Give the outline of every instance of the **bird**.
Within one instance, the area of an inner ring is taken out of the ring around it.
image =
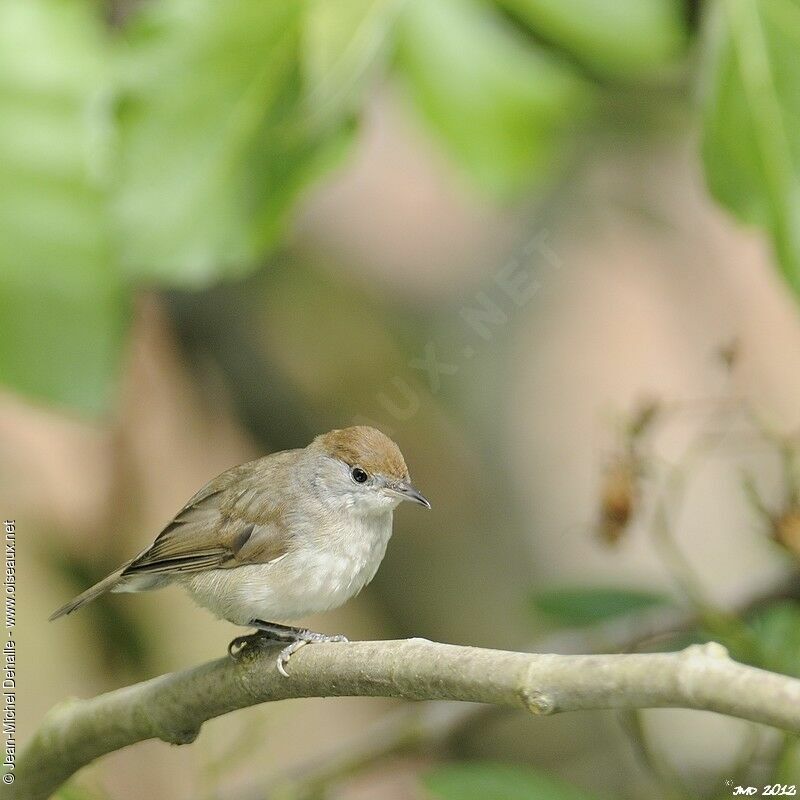
[[[306,616],[338,607],[360,592],[374,577],[387,549],[392,532],[394,510],[404,499],[431,509],[431,503],[412,485],[406,464],[398,445],[375,427],[357,425],[322,433],[305,447],[273,453],[226,470],[203,486],[160,532],[149,547],[51,614],[50,621],[69,614],[107,592],[140,592],[178,583],[198,604],[233,625],[255,628],[255,633],[234,638],[227,650],[236,660],[244,650],[258,645],[284,643],[277,660],[278,671],[285,677],[290,656],[306,644],[348,641],[344,635],[327,635],[288,624]]]

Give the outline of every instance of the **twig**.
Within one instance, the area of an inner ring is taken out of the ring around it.
[[[680,707],[714,711],[800,733],[800,681],[733,662],[720,644],[694,645],[679,653],[592,655],[557,655],[531,654],[454,646],[414,639],[307,646],[292,658],[290,678],[283,678],[274,667],[274,652],[257,653],[237,663],[225,658],[86,700],[68,702],[52,710],[19,757],[10,796],[19,800],[45,799],[73,773],[100,756],[152,737],[178,745],[193,741],[206,720],[262,702],[304,697],[351,696],[380,696],[417,700],[440,699],[472,701],[525,709],[537,715],[574,710]]]

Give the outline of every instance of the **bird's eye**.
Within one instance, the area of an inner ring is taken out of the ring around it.
[[[351,476],[354,481],[358,483],[362,483],[366,482],[368,478],[368,474],[361,468],[356,466],[352,468],[351,472]]]

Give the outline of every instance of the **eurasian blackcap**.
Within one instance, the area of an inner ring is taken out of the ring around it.
[[[344,636],[330,636],[280,624],[336,607],[353,597],[373,578],[383,558],[392,532],[393,511],[401,500],[410,500],[430,508],[428,500],[411,485],[407,468],[398,446],[380,431],[366,426],[356,426],[319,435],[306,448],[280,452],[231,468],[215,478],[195,494],[146,550],[55,612],[51,620],[70,613],[105,592],[134,592],[159,588],[174,582],[186,588],[196,602],[234,624],[257,628],[254,634],[235,638],[228,648],[233,656],[261,640],[287,643],[278,657],[278,668],[284,676],[290,655],[305,644],[315,642],[347,641]]]

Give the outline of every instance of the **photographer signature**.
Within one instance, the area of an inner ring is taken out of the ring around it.
[[[733,796],[770,796],[774,797],[783,796],[796,796],[797,792],[796,785],[775,784],[769,785],[765,785],[761,788],[754,786],[743,786],[739,785],[733,786],[733,781],[726,780],[726,786],[731,787],[731,792]]]

